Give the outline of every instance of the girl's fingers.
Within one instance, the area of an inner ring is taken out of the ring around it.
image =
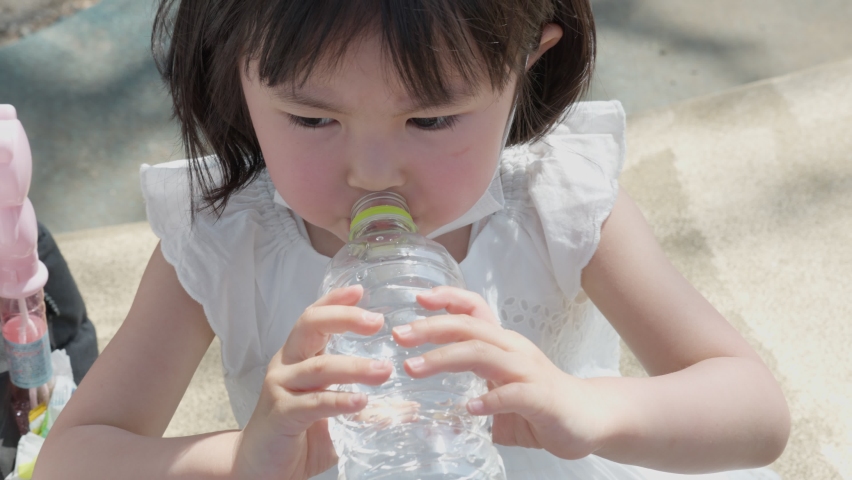
[[[310,358],[295,365],[288,367],[278,383],[287,390],[293,392],[304,392],[324,389],[333,384],[343,384],[356,383],[370,385],[379,385],[386,381],[392,372],[392,364],[388,361],[379,361],[370,359],[339,355],[321,355]]]
[[[309,392],[289,397],[288,401],[275,412],[277,417],[281,420],[279,433],[285,435],[294,435],[301,434],[314,423],[322,419],[343,414],[355,413],[363,409],[367,403],[367,396],[361,393],[333,392],[325,391]]]
[[[332,290],[312,304],[314,307],[330,305],[349,305],[351,306],[357,304],[363,296],[363,287],[357,284],[352,286]]]
[[[515,413],[527,419],[533,419],[547,414],[550,410],[549,406],[545,404],[549,396],[536,391],[536,385],[529,383],[510,383],[494,389],[475,399],[470,400],[467,404],[467,408],[470,413],[476,415],[493,415],[503,413]]]
[[[331,334],[351,331],[363,335],[371,335],[378,331],[383,324],[383,316],[373,313],[354,306],[359,301],[363,291],[361,285],[336,290],[331,292],[306,309],[293,328],[285,344],[279,352],[281,364],[294,364],[317,355],[323,351]]]
[[[331,334],[353,332],[363,335],[372,335],[382,327],[384,320],[382,315],[373,313],[354,306],[331,305],[329,306],[313,306],[308,308],[297,321],[284,345],[281,350],[281,362],[286,365],[297,363],[322,353]]]
[[[524,355],[506,351],[494,345],[478,340],[472,340],[441,347],[426,353],[421,356],[407,359],[404,363],[406,373],[415,378],[421,378],[444,372],[461,372],[470,371],[482,378],[500,383],[523,381],[528,375],[528,361]]]
[[[443,344],[473,340],[480,340],[494,345],[506,351],[525,351],[526,338],[511,330],[506,330],[496,326],[493,323],[466,315],[437,315],[396,327],[392,331],[395,340],[402,346],[409,348],[428,343]]]
[[[463,314],[489,321],[497,325],[501,324],[497,318],[496,318],[488,305],[480,295],[473,292],[453,287],[441,286],[443,287],[437,287],[428,292],[422,293],[417,296],[417,301],[425,308],[429,310],[437,310],[444,309],[451,314]]]

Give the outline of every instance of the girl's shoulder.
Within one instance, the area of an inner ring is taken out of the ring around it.
[[[564,119],[547,135],[535,143],[513,147],[504,151],[499,174],[505,202],[501,214],[518,220],[519,226],[540,244],[539,249],[551,265],[561,290],[572,298],[580,290],[580,276],[583,268],[587,265],[599,245],[601,226],[612,210],[619,190],[618,181],[626,156],[626,116],[620,102],[615,101],[579,102]]]
[[[620,101],[590,101],[577,103],[556,126],[541,139],[532,143],[509,148],[505,151],[502,164],[509,169],[521,169],[534,170],[550,163],[562,170],[574,172],[587,168],[598,171],[603,176],[614,179],[618,177],[624,164],[626,152],[626,116]]]
[[[274,197],[274,189],[267,173],[263,171],[252,181],[231,195],[225,208],[216,211],[212,208],[197,208],[205,206],[198,185],[193,185],[190,174],[197,180],[200,175],[205,176],[210,185],[218,185],[221,180],[221,173],[215,156],[201,158],[197,169],[192,169],[188,160],[179,160],[153,165],[142,165],[139,174],[146,210],[151,227],[156,234],[167,234],[174,231],[189,231],[214,229],[226,238],[229,230],[226,226],[232,226],[234,222],[246,223],[251,222],[263,224],[270,227],[283,226],[275,210]]]
[[[153,165],[142,165],[140,169],[140,181],[149,222],[155,234],[162,240],[172,237],[184,237],[215,244],[227,244],[236,240],[235,233],[242,227],[257,225],[272,231],[276,234],[299,235],[295,225],[290,225],[275,206],[274,197],[275,191],[266,171],[260,172],[256,178],[237,191],[231,194],[225,207],[218,211],[211,208],[197,208],[205,206],[200,191],[190,180],[191,166],[188,160],[179,160]],[[221,180],[220,168],[214,156],[201,158],[201,166],[211,185],[217,185]]]
[[[231,195],[225,208],[218,212],[206,209],[193,212],[193,198],[196,205],[203,205],[198,189],[191,188],[189,161],[179,160],[151,166],[143,165],[140,169],[140,180],[149,224],[158,238],[164,257],[175,269],[181,283],[189,295],[206,307],[215,304],[218,293],[224,291],[228,278],[250,275],[254,265],[263,263],[264,258],[290,246],[300,238],[298,228],[286,209],[275,208],[274,189],[265,171],[243,188]],[[213,156],[202,159],[213,185],[221,179],[218,164]]]
[[[534,210],[545,213],[570,210],[576,213],[585,209],[600,209],[599,201],[613,200],[617,190],[617,180],[624,165],[626,154],[626,116],[619,101],[596,101],[577,103],[563,120],[541,139],[533,143],[507,148],[501,160],[500,173],[503,194],[508,210]]]

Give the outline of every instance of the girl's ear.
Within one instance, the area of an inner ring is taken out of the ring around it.
[[[526,70],[529,70],[536,61],[548,50],[558,43],[558,41],[562,38],[563,32],[562,28],[558,25],[554,23],[549,23],[544,26],[541,37],[540,43],[537,49],[533,52],[531,52],[527,60]]]

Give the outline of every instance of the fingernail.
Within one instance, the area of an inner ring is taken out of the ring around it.
[[[362,403],[366,396],[362,393],[356,393],[358,394],[354,394],[349,397],[349,401],[352,406],[357,406]]]
[[[393,328],[394,333],[401,337],[407,336],[411,334],[413,329],[410,325],[402,325]]]
[[[369,322],[367,323],[373,324],[378,323],[382,321],[384,317],[382,314],[373,312],[364,312],[363,317],[364,321]]]
[[[407,359],[406,362],[408,365],[412,370],[416,370],[422,367],[426,360],[422,357],[412,357],[414,358]]]
[[[481,413],[484,409],[484,405],[482,401],[478,399],[473,399],[468,401],[467,405],[470,412],[476,414]]]
[[[387,364],[388,363],[384,360],[373,360],[371,363],[371,368],[375,369],[376,370],[384,370]]]

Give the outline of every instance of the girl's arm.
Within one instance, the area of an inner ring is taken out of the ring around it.
[[[790,416],[784,396],[776,380],[757,354],[725,319],[669,262],[638,208],[625,192],[621,191],[610,216],[603,226],[599,248],[583,272],[582,287],[635,354],[651,377],[642,379],[624,378],[591,379],[615,408],[611,433],[597,454],[615,461],[671,471],[697,472],[750,467],[772,463],[782,452],[789,436]]]
[[[223,432],[179,438],[161,439],[198,365],[214,337],[200,305],[190,298],[178,281],[174,268],[165,261],[158,245],[148,264],[129,314],[119,330],[89,371],[52,429],[39,456],[34,479],[75,479],[230,478],[239,431]]]

